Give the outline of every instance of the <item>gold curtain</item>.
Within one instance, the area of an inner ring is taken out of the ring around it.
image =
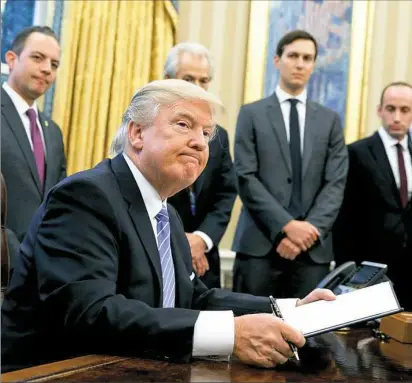
[[[65,15],[62,28],[62,60],[56,82],[56,88],[53,107],[53,118],[62,128],[68,164],[68,174],[90,168],[107,156],[112,137],[119,126],[123,114],[135,90],[150,81],[163,78],[163,65],[169,50],[175,43],[177,28],[177,14],[169,0],[125,1],[101,0],[67,0],[65,4]]]

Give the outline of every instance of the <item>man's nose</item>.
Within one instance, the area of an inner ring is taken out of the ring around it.
[[[41,67],[41,71],[47,73],[51,73],[52,67],[52,65],[51,60],[43,60]]]
[[[401,116],[400,110],[397,109],[394,114],[394,121],[396,122],[400,122]]]
[[[198,150],[203,150],[207,147],[208,143],[208,138],[204,135],[203,130],[199,131],[194,129],[191,141],[191,146],[197,149]]]
[[[299,57],[297,60],[297,67],[299,68],[303,68],[304,66],[304,61],[302,57]]]

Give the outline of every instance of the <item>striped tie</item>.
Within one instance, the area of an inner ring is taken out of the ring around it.
[[[170,228],[167,208],[163,205],[161,211],[156,215],[157,225],[157,237],[158,249],[161,263],[163,284],[163,307],[175,307],[175,274],[170,242]]]

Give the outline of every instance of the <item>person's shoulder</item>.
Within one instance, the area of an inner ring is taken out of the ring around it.
[[[375,134],[371,136],[365,137],[356,141],[355,141],[348,145],[348,150],[355,151],[359,151],[363,150],[371,144],[376,138]]]
[[[68,176],[58,183],[50,190],[50,194],[62,192],[80,196],[83,198],[98,194],[107,194],[107,191],[110,191],[115,184],[115,178],[110,168],[110,159],[105,159],[93,168],[78,172]]]
[[[308,104],[318,110],[325,115],[331,116],[332,117],[336,117],[340,118],[338,113],[332,109],[317,102],[316,101],[308,100]]]
[[[248,110],[252,110],[259,109],[273,103],[273,98],[276,95],[272,94],[268,96],[249,103],[246,103],[242,105],[241,109]]]
[[[43,112],[41,111],[39,111],[39,115],[45,126],[43,126],[44,129],[47,128],[51,129],[60,133],[61,133],[61,129],[59,125],[52,119]]]

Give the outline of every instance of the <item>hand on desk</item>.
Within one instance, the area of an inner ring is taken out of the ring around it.
[[[273,367],[279,364],[285,363],[293,354],[286,340],[293,342],[297,347],[301,347],[306,343],[302,333],[289,325],[282,320],[270,314],[252,314],[238,317],[235,318],[235,338],[233,354],[241,361],[246,364],[262,367]]]
[[[199,276],[203,276],[209,269],[209,264],[207,258],[205,254],[206,248],[207,250],[206,244],[203,239],[199,236],[195,234],[190,233],[186,233],[186,236],[189,242],[192,258],[192,264],[193,268]]]

